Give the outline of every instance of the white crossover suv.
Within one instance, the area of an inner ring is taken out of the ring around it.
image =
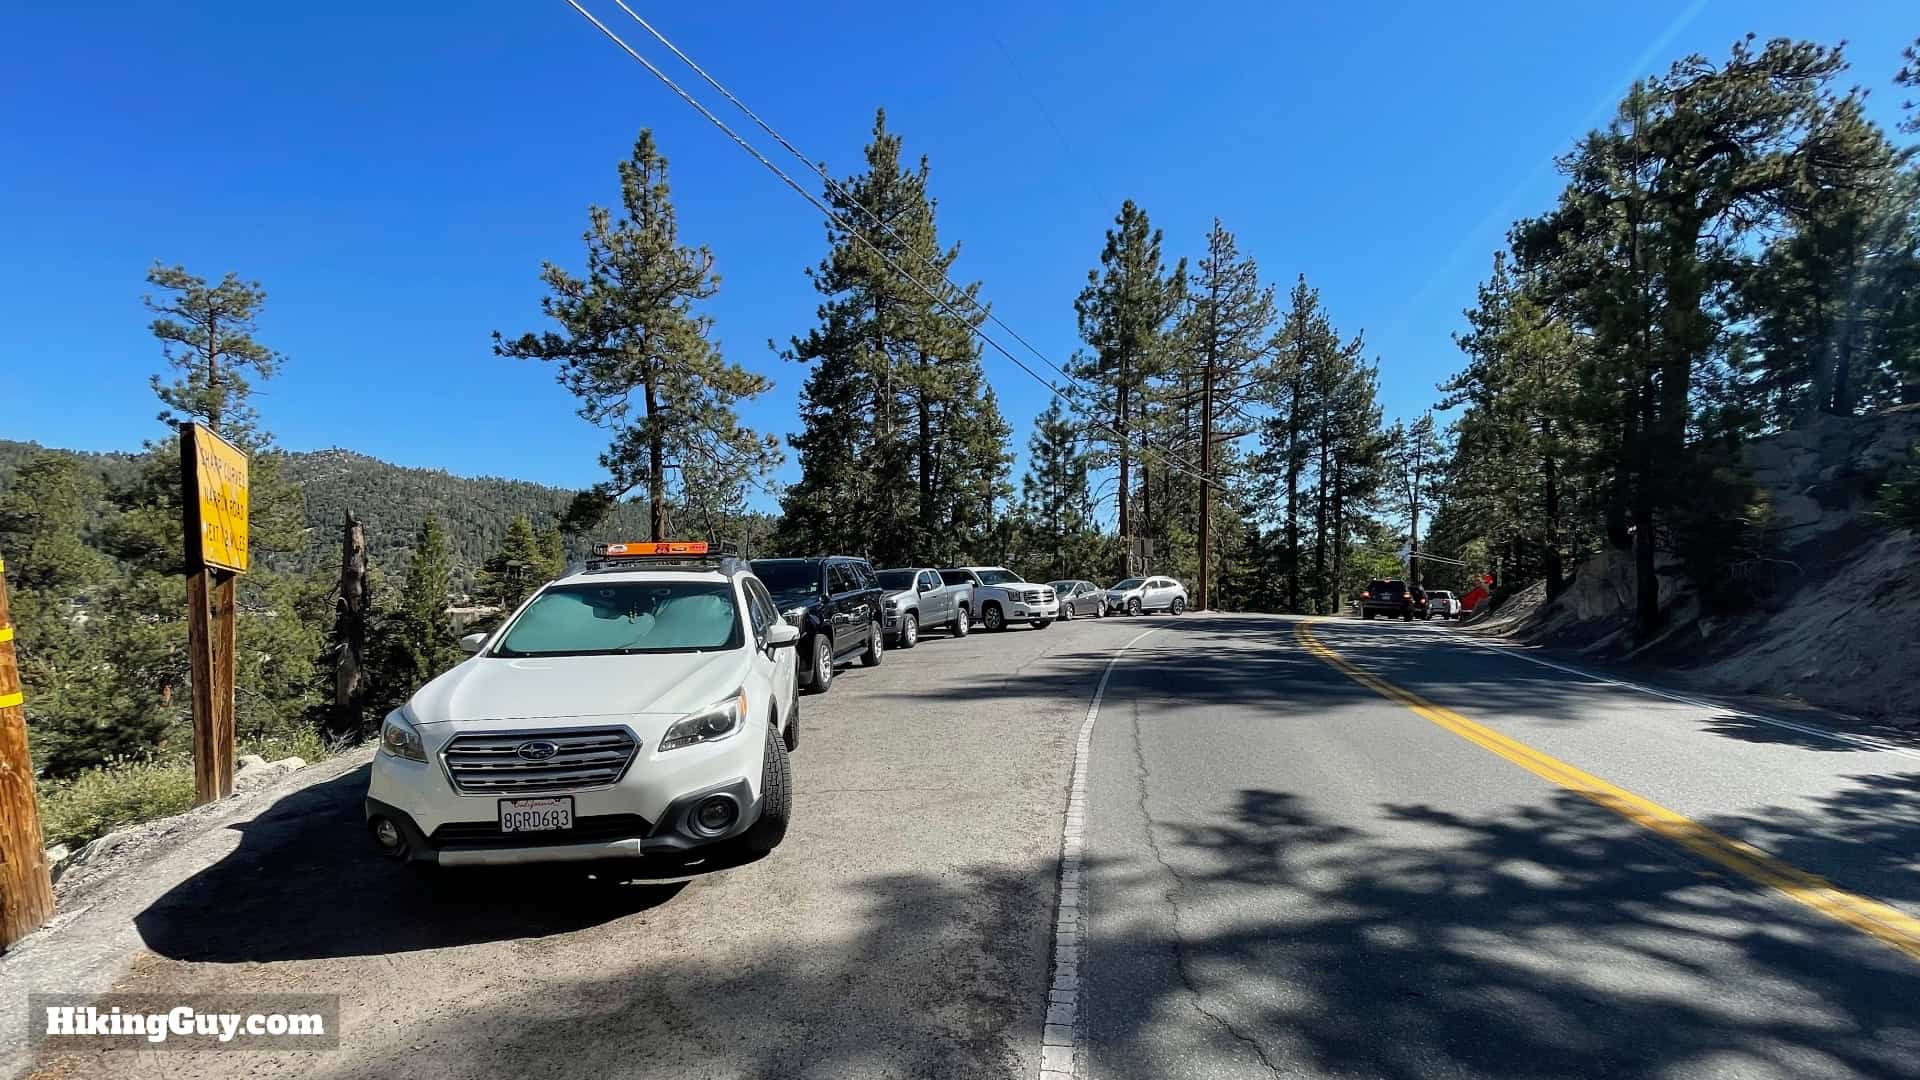
[[[1146,611],[1163,610],[1178,616],[1188,607],[1188,594],[1183,584],[1171,578],[1157,576],[1145,578],[1130,578],[1117,583],[1107,590],[1105,600],[1108,610],[1123,611],[1129,615],[1138,615]]]
[[[601,544],[587,569],[543,586],[491,635],[471,635],[461,643],[475,655],[425,685],[383,722],[364,812],[376,844],[386,853],[418,864],[475,865],[644,857],[660,866],[701,862],[727,853],[747,857],[771,851],[786,834],[792,800],[789,755],[800,734],[794,628],[783,620],[768,591],[742,560],[697,544]]]

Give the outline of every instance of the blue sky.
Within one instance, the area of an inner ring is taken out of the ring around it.
[[[824,253],[824,230],[813,212],[558,0],[429,5],[200,3],[13,6],[0,39],[0,287],[8,331],[0,348],[0,436],[86,449],[131,449],[158,432],[147,376],[162,363],[140,304],[145,269],[157,258],[211,277],[235,269],[270,292],[259,336],[289,359],[256,402],[285,447],[345,446],[404,464],[585,487],[607,436],[581,421],[546,367],[491,356],[489,332],[537,328],[540,261],[579,266],[586,205],[616,199],[614,165],[646,125],[669,157],[684,237],[714,249],[724,282],[710,309],[728,356],[774,378],[774,391],[744,411],[753,427],[791,432],[804,371],[767,347],[809,327],[817,300],[802,272]],[[1345,332],[1367,331],[1389,416],[1419,413],[1459,360],[1449,338],[1511,219],[1548,207],[1559,185],[1550,159],[1607,114],[1630,80],[1693,50],[1718,58],[1744,32],[1851,42],[1852,81],[1873,88],[1873,114],[1889,123],[1899,102],[1889,77],[1919,26],[1907,4],[1808,2],[1416,5],[980,4],[634,5],[836,177],[855,170],[877,106],[931,164],[944,237],[964,244],[956,275],[980,280],[998,315],[1060,363],[1078,346],[1071,305],[1121,199],[1135,198],[1167,233],[1170,253],[1194,253],[1217,215],[1282,289],[1304,271]],[[1021,444],[1045,391],[991,353],[985,363]],[[608,0],[588,4],[638,48],[645,35]]]

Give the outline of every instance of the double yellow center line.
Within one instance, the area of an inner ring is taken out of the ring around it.
[[[1920,920],[1889,905],[1842,890],[1820,877],[1794,867],[1750,844],[1723,835],[1683,815],[1605,781],[1446,709],[1360,668],[1318,640],[1306,621],[1296,624],[1296,639],[1307,651],[1360,684],[1401,705],[1442,728],[1595,803],[1717,865],[1771,889],[1827,917],[1870,936],[1920,962]]]

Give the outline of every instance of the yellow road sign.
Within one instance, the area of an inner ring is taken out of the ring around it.
[[[187,433],[189,451],[193,456],[197,492],[201,559],[206,565],[236,572],[248,570],[248,523],[249,501],[248,458],[244,453],[202,425],[193,424]]]

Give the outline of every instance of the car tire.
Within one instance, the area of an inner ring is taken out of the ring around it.
[[[869,637],[867,646],[861,655],[861,661],[864,667],[877,667],[881,663],[884,650],[884,635],[881,625],[877,620],[869,623]]]
[[[917,645],[919,638],[919,629],[918,614],[914,612],[903,613],[900,634],[900,649],[912,649]]]
[[[1130,598],[1126,601],[1126,613],[1130,616],[1137,616],[1141,615],[1143,610],[1141,602],[1138,597]]]
[[[1043,630],[1047,628],[1052,624],[1054,620],[1046,619],[1034,621],[1032,625],[1034,630]]]
[[[1170,613],[1175,616],[1181,615],[1186,608],[1186,602],[1184,598],[1179,597],[1175,597],[1171,603],[1169,609]]]
[[[808,691],[817,694],[824,694],[830,689],[833,679],[833,645],[829,635],[819,634],[813,638],[813,660],[807,686]]]
[[[1004,630],[1006,626],[1001,607],[997,602],[988,602],[983,608],[983,628],[991,632],[999,632]]]
[[[1072,604],[1070,603],[1060,605],[1060,610],[1059,617],[1061,621],[1071,621],[1074,617]]]
[[[753,853],[764,854],[775,849],[784,839],[791,818],[792,802],[791,769],[788,748],[769,723],[761,786],[761,815],[741,837],[743,845]]]
[[[1097,619],[1102,618],[1107,614],[1107,606],[1103,597],[1097,604],[1093,613],[1093,617]]]
[[[1403,622],[1410,622],[1414,619],[1411,611],[1402,614]]]
[[[971,630],[971,619],[968,608],[961,606],[957,611],[953,621],[948,625],[954,638],[965,638]]]
[[[787,726],[782,736],[782,740],[789,754],[796,750],[800,739],[800,728],[802,715],[801,704],[801,695],[796,692],[789,710]]]
[[[1371,610],[1363,609],[1362,614],[1363,621],[1370,621],[1375,617],[1375,613]]]

